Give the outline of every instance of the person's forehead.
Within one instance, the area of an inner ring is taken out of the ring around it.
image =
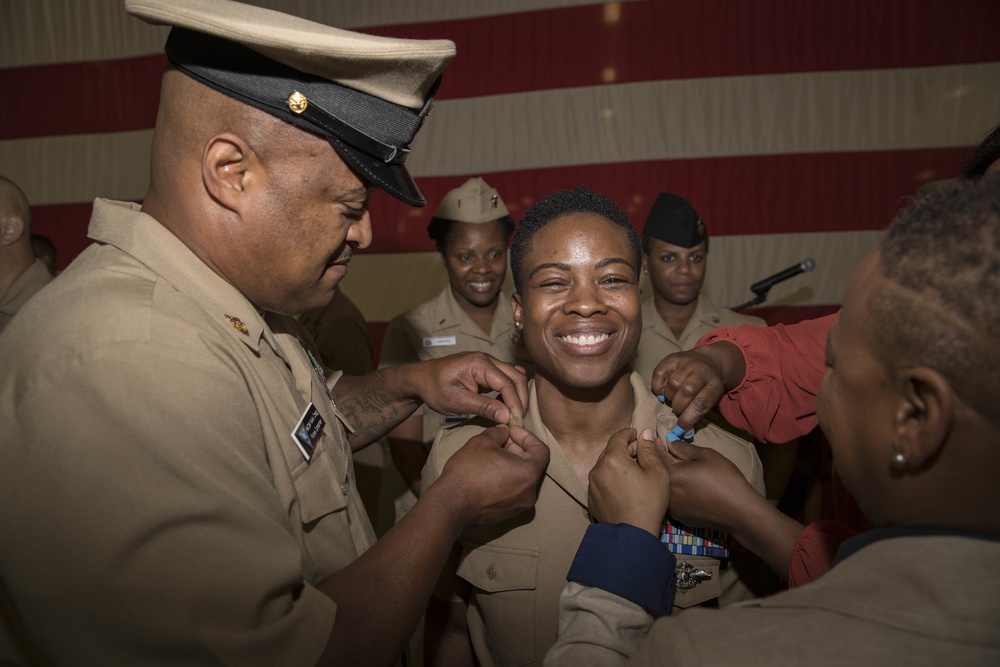
[[[682,256],[694,254],[705,254],[707,241],[703,241],[693,247],[687,248],[673,244],[668,243],[654,237],[649,237],[649,254],[669,253]]]
[[[477,223],[454,221],[450,222],[447,236],[449,245],[453,244],[487,242],[491,243],[498,242],[506,246],[503,224],[499,219],[486,223]]]
[[[536,232],[528,254],[530,262],[554,261],[558,258],[570,259],[584,249],[608,256],[632,257],[632,249],[626,231],[603,216],[587,212],[570,212],[554,219]]]
[[[299,141],[286,143],[275,151],[277,158],[276,169],[288,170],[305,180],[314,179],[327,179],[327,184],[337,190],[336,195],[354,200],[367,200],[378,187],[367,179],[352,165],[345,160],[324,137],[290,126],[289,130]]]
[[[595,213],[574,211],[562,215],[555,218],[539,232],[551,235],[560,235],[568,241],[572,240],[576,243],[584,243],[588,241],[599,239],[606,242],[611,238],[620,239],[622,243],[628,245],[628,239],[625,230],[603,216]]]

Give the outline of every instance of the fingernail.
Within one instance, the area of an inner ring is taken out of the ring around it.
[[[686,435],[682,426],[676,425],[671,432],[668,432],[665,437],[668,441],[672,442],[676,442]]]
[[[651,429],[644,429],[641,434],[641,438],[651,441],[655,441],[655,435]]]

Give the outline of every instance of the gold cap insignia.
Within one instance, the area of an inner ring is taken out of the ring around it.
[[[238,318],[233,316],[225,315],[225,316],[233,327],[240,332],[245,335],[249,335],[248,329],[246,325]]]
[[[498,194],[492,194],[490,198],[491,206],[491,208],[497,208],[498,206],[498,198],[499,200]]]
[[[287,99],[287,104],[291,112],[297,114],[303,113],[308,108],[308,100],[305,95],[295,90]]]

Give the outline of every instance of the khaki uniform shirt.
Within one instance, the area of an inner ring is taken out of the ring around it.
[[[14,316],[32,296],[54,279],[43,262],[36,258],[32,265],[23,273],[14,282],[0,298],[0,334],[4,331],[10,323]]]
[[[296,318],[306,331],[311,335],[322,358],[322,362],[325,366],[341,371],[347,375],[361,376],[371,372],[374,368],[372,356],[372,337],[366,321],[362,313],[343,291],[338,288],[332,301],[326,306],[308,311]]]
[[[522,366],[530,373],[532,366],[527,350],[514,327],[510,296],[501,290],[489,334],[484,333],[460,306],[452,294],[450,286],[446,285],[437,296],[394,318],[387,327],[380,354],[379,369],[429,359],[434,359],[461,352],[485,352],[502,361]],[[423,406],[424,442],[431,443],[441,428],[448,422],[462,421],[465,417],[447,418]]]
[[[655,620],[634,604],[599,589],[569,583],[560,602],[560,638],[544,661],[547,667],[698,665],[798,666],[805,665],[961,665],[992,666],[1000,664],[1000,578],[993,576],[1000,554],[1000,542],[957,536],[898,536],[871,543],[840,562],[819,580],[786,592],[716,610],[699,609]]]
[[[0,573],[30,636],[57,664],[314,664],[327,642],[337,606],[314,586],[358,558],[375,540],[356,490],[345,426],[295,334],[299,327],[290,317],[276,316],[270,325],[234,287],[214,273],[171,233],[133,204],[96,200],[89,235],[96,241],[47,289],[30,302],[0,340],[0,365],[8,370],[0,379],[0,526]],[[326,424],[307,463],[292,434],[311,402]]]
[[[541,483],[534,510],[493,526],[474,527],[465,531],[460,538],[458,560],[446,565],[444,577],[458,575],[472,586],[468,612],[468,626],[476,656],[483,666],[539,664],[556,639],[559,596],[566,584],[566,576],[590,520],[587,510],[587,495],[569,461],[538,415],[535,388],[532,380],[524,425],[550,446],[551,459]],[[723,604],[751,596],[732,567],[721,572],[719,560],[703,556],[678,556],[682,560],[712,573],[712,579],[676,596],[675,603],[683,608],[718,597]],[[764,494],[761,465],[754,449],[745,442],[711,425],[696,432],[694,444],[715,449],[735,463],[760,494]],[[672,410],[658,402],[638,375],[632,372],[631,383],[636,400],[631,422],[637,430],[652,429],[661,438],[677,424]],[[433,447],[423,473],[422,486],[426,489],[440,474],[449,457],[484,427],[469,423],[443,431]]]
[[[705,294],[700,294],[695,312],[679,338],[675,336],[658,312],[653,298],[646,300],[642,306],[643,327],[636,356],[632,361],[632,367],[649,383],[655,368],[663,358],[672,353],[691,350],[702,336],[721,326],[747,324],[765,325],[764,319],[740,314],[729,309],[720,307],[713,303]]]

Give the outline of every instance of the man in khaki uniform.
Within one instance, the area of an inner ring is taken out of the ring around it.
[[[643,303],[643,330],[633,367],[648,383],[657,364],[669,354],[692,349],[701,337],[720,326],[745,324],[766,324],[761,318],[743,315],[717,305],[701,291],[707,267],[709,244],[707,228],[693,207],[681,197],[668,193],[661,193],[651,209],[642,232],[644,272],[649,275],[654,295]]]
[[[35,257],[32,249],[30,229],[31,213],[28,201],[22,190],[10,180],[0,176],[0,334],[6,329],[15,315],[39,290],[50,282],[53,277],[45,263]]]
[[[816,412],[845,483],[877,527],[844,542],[831,569],[816,581],[775,596],[716,610],[694,610],[676,618],[664,617],[670,580],[631,582],[615,574],[669,569],[673,559],[655,539],[658,513],[673,502],[671,480],[703,464],[677,449],[679,460],[642,440],[633,459],[625,436],[610,442],[603,461],[591,474],[591,511],[601,523],[588,528],[561,599],[560,639],[544,661],[547,666],[614,665],[1000,665],[1000,578],[993,575],[1000,552],[1000,403],[1000,375],[981,371],[1000,365],[995,333],[1000,325],[1000,300],[995,267],[1000,251],[1000,178],[978,183],[956,182],[917,200],[892,223],[880,243],[855,272],[826,343],[827,368],[817,397]],[[765,516],[743,512],[719,519],[732,524],[768,522]],[[716,485],[715,475],[700,475],[703,484]],[[601,573],[585,566],[596,560],[604,564]]]
[[[429,107],[440,72],[455,53],[452,42],[396,40],[345,32],[260,8],[217,0],[127,0],[126,11],[148,21],[174,26],[166,44],[168,60],[152,147],[150,187],[142,205],[97,199],[89,231],[95,242],[50,286],[29,303],[0,340],[0,488],[0,556],[1,662],[116,664],[386,664],[395,660],[415,625],[452,543],[467,525],[503,519],[531,505],[548,450],[523,429],[499,427],[471,442],[449,474],[377,545],[357,492],[350,452],[377,439],[426,400],[441,412],[474,412],[504,423],[524,409],[525,380],[507,365],[474,355],[399,367],[357,378],[326,371],[292,315],[327,303],[354,252],[372,241],[367,199],[377,187],[410,204],[424,203],[402,162]],[[504,402],[479,395],[478,390],[498,390]]]
[[[427,625],[436,627],[430,616],[464,619],[478,665],[538,664],[557,637],[558,603],[574,554],[588,526],[586,471],[607,444],[605,432],[617,430],[614,422],[653,432],[660,440],[673,433],[677,420],[671,409],[653,397],[645,380],[628,368],[640,330],[639,289],[640,243],[626,215],[606,197],[582,188],[551,194],[526,212],[510,248],[516,286],[514,318],[535,361],[536,375],[531,382],[524,426],[548,444],[552,455],[533,511],[489,527],[474,527],[463,532],[436,590]],[[711,546],[673,524],[663,536],[685,563],[677,574],[691,585],[674,599],[679,610],[712,600],[725,604],[753,596],[740,580],[735,563],[722,567],[726,542],[720,535]],[[760,494],[764,492],[760,462],[752,445],[714,426],[705,425],[693,437],[696,446],[716,450],[734,463]],[[466,439],[482,431],[485,424],[475,422],[444,430],[436,441],[423,474],[424,485],[431,488]],[[436,665],[464,664],[449,650],[467,642],[459,620],[442,629]]]

